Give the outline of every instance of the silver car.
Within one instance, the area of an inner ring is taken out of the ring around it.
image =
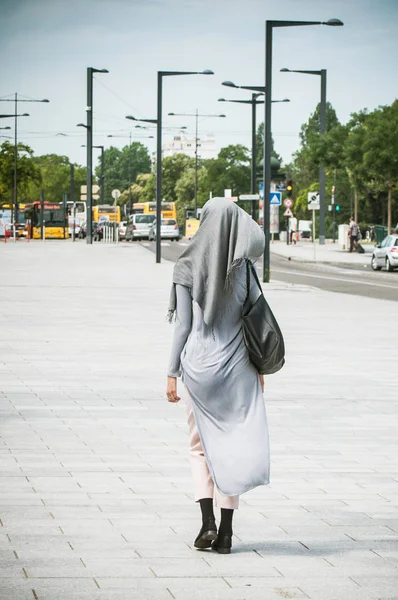
[[[161,239],[168,239],[176,241],[180,239],[180,234],[178,225],[175,219],[162,219],[161,224]],[[155,220],[151,227],[148,237],[149,240],[156,240],[156,222]]]
[[[371,264],[372,270],[381,270],[384,266],[387,271],[392,271],[396,268],[398,268],[398,233],[388,236],[378,245],[374,249],[372,255]]]
[[[126,241],[132,241],[135,239],[148,239],[150,229],[155,219],[155,215],[145,214],[134,214],[131,218],[127,226],[126,231],[125,237]]]

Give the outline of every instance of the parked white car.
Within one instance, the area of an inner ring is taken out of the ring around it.
[[[398,268],[398,233],[388,236],[378,245],[373,250],[371,261],[371,266],[373,270],[381,270],[384,266],[387,271],[392,271],[396,268]]]
[[[175,219],[163,219],[161,222],[161,239],[168,239],[176,241],[180,239],[180,234],[178,225]],[[156,240],[156,221],[154,221],[149,232],[148,239],[151,240]]]

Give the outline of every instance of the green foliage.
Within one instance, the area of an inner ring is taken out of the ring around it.
[[[332,186],[336,187],[335,200],[341,208],[338,216],[339,222],[347,222],[349,217],[354,211],[354,195],[358,196],[358,207],[361,220],[376,223],[394,222],[397,217],[397,212],[392,195],[392,190],[398,180],[398,101],[391,106],[380,107],[371,113],[365,110],[352,114],[349,122],[345,125],[340,124],[333,108],[328,103],[327,112],[327,133],[321,137],[319,133],[319,106],[307,123],[302,126],[300,135],[301,147],[295,155],[292,164],[285,168],[293,179],[296,201],[294,209],[298,218],[310,218],[306,208],[306,198],[308,192],[319,188],[319,166],[324,165],[326,174],[326,200],[329,204]]]
[[[147,148],[141,142],[134,142],[125,146],[120,150],[114,147],[110,147],[104,151],[104,169],[105,191],[104,199],[106,203],[114,203],[111,195],[112,189],[118,189],[122,192],[128,189],[130,185],[135,183],[138,175],[144,173],[150,173],[151,167],[151,162]],[[96,176],[99,182],[101,175],[101,161],[99,156],[98,165],[95,169]]]
[[[33,152],[31,148],[25,144],[19,143],[17,147],[18,156],[17,159],[17,180],[18,198],[19,202],[23,202],[27,196],[30,185],[40,185],[42,177],[40,170],[34,162],[32,158]],[[14,146],[7,141],[0,146],[0,203],[12,203],[14,187]]]
[[[31,182],[28,187],[25,199],[30,202],[37,201],[40,196],[40,189],[44,190],[45,199],[52,202],[61,202],[63,199],[63,193],[66,192],[70,198],[71,177],[70,164],[68,157],[54,154],[50,154],[31,158],[32,162],[39,171],[41,175],[39,182]],[[75,199],[80,198],[80,185],[86,185],[86,169],[76,164],[74,173],[75,183]]]
[[[250,166],[251,158],[248,149],[241,145],[230,145],[220,150],[217,158],[204,161],[207,172],[202,183],[206,188],[208,192],[207,199],[212,191],[212,196],[224,196],[224,189],[231,189],[233,197],[246,193],[250,190],[251,176],[251,171]]]

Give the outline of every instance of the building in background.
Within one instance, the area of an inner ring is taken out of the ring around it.
[[[192,158],[195,158],[195,136],[180,134],[174,136],[172,140],[163,144],[163,158],[179,154],[184,154]],[[215,138],[213,134],[208,134],[200,139],[198,136],[198,156],[201,160],[206,159],[216,158],[218,153],[216,146]]]

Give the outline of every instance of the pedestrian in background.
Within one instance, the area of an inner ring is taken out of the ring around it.
[[[177,377],[181,376],[184,384],[190,435],[190,454],[196,500],[200,505],[202,516],[202,526],[194,543],[195,548],[212,548],[222,554],[230,553],[232,545],[232,522],[234,510],[238,508],[240,495],[255,487],[269,483],[269,446],[267,420],[263,396],[264,380],[250,360],[242,332],[242,308],[248,296],[253,305],[261,293],[250,266],[263,254],[264,236],[260,228],[248,214],[231,201],[223,198],[215,198],[205,203],[198,231],[175,265],[169,311],[170,322],[175,317],[174,336],[168,373],[167,394],[169,402],[178,402]],[[222,512],[218,532],[213,509],[213,498]]]
[[[350,220],[349,227],[350,247],[349,252],[353,252],[355,249],[358,239],[359,228],[353,217],[351,215]]]
[[[295,245],[298,240],[297,238],[298,234],[297,230],[298,224],[297,218],[293,214],[289,219],[290,240],[291,244],[293,241]]]

